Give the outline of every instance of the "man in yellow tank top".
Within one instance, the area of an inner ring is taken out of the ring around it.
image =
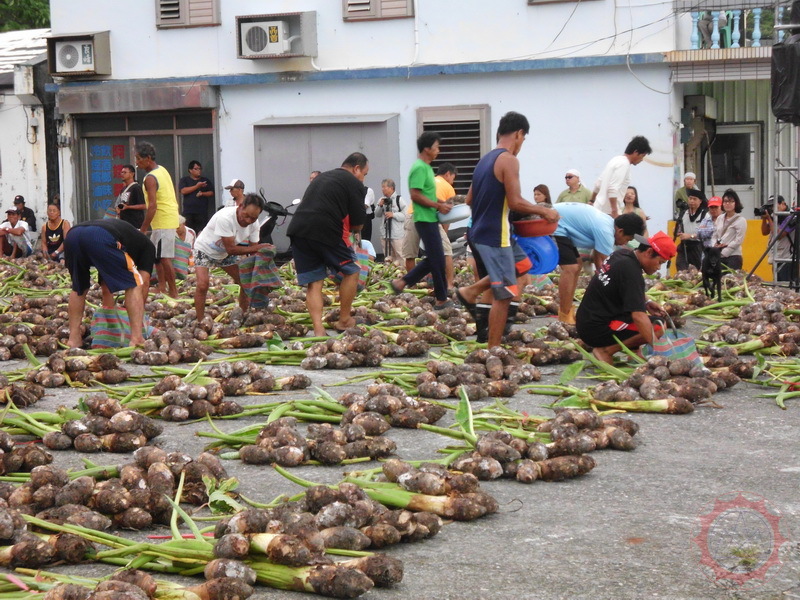
[[[179,210],[173,181],[166,168],[157,164],[155,160],[156,154],[154,146],[148,142],[141,142],[136,145],[135,163],[137,167],[147,172],[143,183],[147,208],[141,230],[145,234],[150,227],[152,231],[150,239],[156,248],[156,267],[159,291],[164,292],[168,290],[168,294],[175,299],[178,295],[172,261],[175,256],[175,245],[176,229],[179,224]]]

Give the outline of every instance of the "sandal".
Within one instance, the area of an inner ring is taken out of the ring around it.
[[[456,288],[455,295],[460,304],[464,307],[474,320],[476,319],[476,303],[469,302],[465,299],[461,293],[459,288]]]

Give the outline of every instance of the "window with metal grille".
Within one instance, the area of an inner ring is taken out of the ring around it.
[[[343,4],[343,19],[346,21],[369,20],[412,17],[414,15],[413,8],[413,0],[342,0]]]
[[[185,27],[215,26],[220,24],[219,9],[219,0],[156,0],[156,24],[158,28]]]
[[[463,107],[424,108],[418,109],[418,132],[433,131],[441,134],[440,153],[432,165],[435,170],[441,163],[450,162],[456,166],[457,174],[454,186],[458,194],[466,194],[471,183],[474,170],[482,155],[489,151],[491,144],[489,125],[489,106],[467,106]]]

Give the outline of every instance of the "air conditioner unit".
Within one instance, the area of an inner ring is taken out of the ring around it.
[[[63,41],[55,43],[55,50],[56,70],[59,72],[93,72],[95,69],[95,61],[94,44],[93,40],[86,40],[84,41]]]
[[[264,21],[240,22],[241,56],[246,57],[287,54],[291,52],[291,41],[289,37],[289,29],[287,21]]]
[[[101,32],[52,36],[47,39],[50,74],[57,76],[111,75],[109,32]]]

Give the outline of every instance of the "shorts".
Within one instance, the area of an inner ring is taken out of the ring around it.
[[[291,248],[297,274],[298,285],[304,286],[326,278],[329,271],[335,273],[339,272],[345,275],[349,275],[360,272],[360,266],[356,261],[355,252],[341,240],[334,246],[325,245],[310,239],[298,237],[291,237]]]
[[[142,277],[132,259],[122,248],[113,235],[101,227],[88,225],[75,228],[70,230],[64,241],[65,262],[72,280],[72,290],[81,295],[90,288],[90,267],[93,266],[97,269],[99,277],[112,293],[133,288],[143,283]]]
[[[413,217],[409,215],[404,224],[404,235],[402,243],[402,257],[407,260],[417,258],[420,250],[420,238],[414,225]],[[439,229],[442,241],[443,253],[446,256],[453,256],[452,246],[447,233],[441,226]]]
[[[494,298],[500,300],[512,298],[518,295],[519,291],[516,282],[518,276],[517,263],[514,247],[496,247],[473,243],[472,247],[478,270],[479,277],[489,276],[491,288]],[[528,263],[530,269],[530,260],[525,256]]]
[[[615,336],[622,342],[640,333],[637,327],[632,321],[624,320],[613,320],[608,323],[582,323],[579,318],[577,325],[578,337],[588,345],[594,348],[598,347],[601,348],[611,346],[617,343],[614,339]],[[664,329],[662,321],[658,317],[650,316],[651,322],[657,335],[660,336]]]
[[[194,249],[195,262],[195,266],[209,268],[209,269],[217,267],[222,268],[237,264],[239,256],[227,255],[223,259],[218,259],[211,257],[199,249]]]
[[[532,266],[531,260],[522,248],[517,244],[515,240],[512,240],[511,247],[515,264],[516,276],[519,278],[528,273]],[[479,254],[472,245],[469,240],[469,236],[467,234],[467,248],[468,256],[471,256],[475,260],[478,279],[481,279],[489,274]]]
[[[175,258],[175,245],[176,233],[175,229],[153,229],[149,238],[156,248],[156,261],[162,258]]]
[[[559,254],[558,265],[576,265],[581,263],[581,256],[580,252],[570,238],[563,236],[554,236],[558,248]]]

